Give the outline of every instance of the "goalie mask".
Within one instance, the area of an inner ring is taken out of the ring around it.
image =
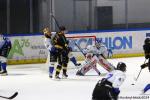
[[[113,54],[112,50],[107,48],[106,45],[101,42],[96,42],[96,46],[99,50],[104,58],[106,59],[107,58],[111,58]]]
[[[102,41],[100,40],[96,40],[95,46],[99,49],[101,46],[102,45],[103,45]]]
[[[122,62],[119,62],[117,65],[117,70],[120,70],[124,72],[126,71],[126,64]]]

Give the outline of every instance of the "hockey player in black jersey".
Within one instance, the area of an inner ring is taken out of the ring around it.
[[[58,29],[60,29],[60,31],[56,33],[54,37],[52,39],[52,43],[54,46],[53,50],[56,55],[57,56],[53,59],[56,60],[58,59],[58,64],[56,70],[55,78],[58,79],[60,79],[59,75],[62,68],[63,66],[63,75],[64,77],[68,77],[67,72],[68,55],[67,52],[68,54],[68,42],[65,36],[65,33],[67,33],[66,28],[63,26],[62,26]]]
[[[141,65],[141,69],[143,69],[147,67],[148,67],[149,72],[150,70],[150,38],[146,38],[144,42],[143,49],[144,49],[145,59],[148,59],[148,62]],[[143,93],[147,92],[150,88],[150,84],[147,84],[142,91]]]
[[[4,35],[0,35],[0,72],[1,70],[0,74],[4,76],[5,75],[7,75],[7,68],[6,70],[7,64],[7,58],[11,48],[12,47],[11,42],[8,38],[3,36]]]

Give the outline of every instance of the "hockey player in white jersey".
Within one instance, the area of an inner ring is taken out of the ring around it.
[[[1,70],[0,75],[4,76],[8,75],[7,72],[7,58],[12,46],[11,41],[6,37],[1,34],[0,37],[0,72]]]
[[[52,61],[53,55],[54,54],[52,54],[54,50],[53,51],[53,46],[51,42],[51,38],[53,37],[55,33],[53,31],[53,33],[48,29],[50,28],[44,28],[43,31],[45,37],[44,42],[45,47],[46,47],[49,52],[48,53],[48,60],[47,61],[49,62],[47,62],[49,66],[49,77],[52,78],[53,74],[55,62],[56,63],[58,62]]]
[[[92,100],[118,100],[118,96],[120,92],[119,88],[122,84],[126,78],[125,71],[126,73],[126,64],[122,62],[119,62],[117,65],[117,66],[116,70],[114,70],[106,75],[107,76],[100,81],[99,80],[95,87],[93,91],[92,98]]]
[[[92,45],[87,46],[87,47],[88,48],[83,51],[86,55],[85,64],[83,64],[83,67],[79,70],[77,71],[76,75],[79,75],[84,76],[89,70],[93,68],[98,74],[99,76],[100,74],[99,70],[98,70],[96,65],[97,63],[109,72],[113,70],[114,70],[114,66],[110,63],[108,62],[106,58],[110,58],[112,56],[112,52],[111,50],[106,48],[106,47],[103,43],[99,42],[96,42],[96,44],[92,46]]]

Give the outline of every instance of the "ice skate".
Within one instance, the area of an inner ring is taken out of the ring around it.
[[[62,73],[62,78],[65,79],[69,76],[65,73],[63,75]]]
[[[0,75],[3,76],[7,76],[8,75],[7,71],[2,71],[1,73],[0,71]]]

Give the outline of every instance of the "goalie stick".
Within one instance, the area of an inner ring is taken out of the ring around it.
[[[0,98],[10,99],[14,99],[18,94],[18,92],[15,92],[12,96],[8,97],[4,96],[0,96]]]
[[[80,46],[74,41],[74,43],[78,48],[80,51],[84,56],[86,59],[86,54],[85,54]],[[92,66],[94,70],[98,73],[98,76],[101,74],[97,68]],[[91,67],[90,65],[89,67]]]

